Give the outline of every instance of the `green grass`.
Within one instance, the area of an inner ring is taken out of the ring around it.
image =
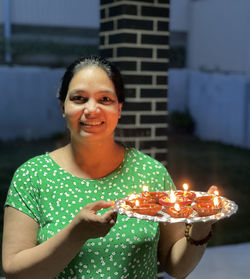
[[[231,244],[250,241],[250,221],[249,217],[250,207],[250,186],[250,150],[243,149],[217,143],[200,141],[196,139],[170,138],[168,145],[168,169],[177,187],[180,188],[184,182],[188,182],[193,190],[205,191],[212,185],[217,185],[220,189],[222,195],[234,201],[238,204],[239,208],[237,213],[229,218],[224,219],[215,224],[213,236],[209,243],[210,246]],[[26,142],[21,140],[16,142],[0,143],[0,179],[1,183],[0,190],[0,204],[1,208],[0,215],[0,233],[2,233],[3,210],[3,205],[12,176],[17,167],[26,160],[36,155],[55,149],[57,145],[56,140],[43,140],[31,142]]]
[[[209,244],[211,246],[237,243],[250,241],[250,218],[249,220],[250,204],[249,198],[250,196],[250,150],[243,149],[213,142],[206,142],[195,139],[185,140],[176,138],[169,140],[168,169],[177,187],[181,188],[183,183],[187,181],[193,190],[202,191],[207,191],[211,185],[217,185],[220,189],[221,195],[236,202],[238,209],[237,213],[229,218],[224,219],[215,224],[214,229],[214,234]]]
[[[14,142],[5,142],[7,143],[0,142],[0,155],[1,153],[0,160],[0,239],[2,240],[3,214],[3,208],[8,189],[13,175],[18,166],[30,158],[36,155],[55,149],[57,143],[49,140],[44,140],[31,142],[27,142],[22,140],[19,140]],[[0,276],[3,275],[2,270],[2,264],[0,267]],[[1,246],[2,241],[0,243],[0,248],[2,251]],[[1,253],[0,255],[0,261],[1,259]]]

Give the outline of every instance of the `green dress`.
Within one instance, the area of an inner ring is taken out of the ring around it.
[[[118,169],[106,177],[98,179],[83,179],[72,175],[63,169],[50,157],[48,153],[32,158],[17,169],[14,176],[7,196],[6,205],[13,207],[27,214],[39,224],[38,243],[42,243],[64,228],[87,203],[103,200],[110,201],[124,197],[133,192],[142,192],[142,184],[149,184],[149,191],[166,190],[175,187],[166,169],[161,163],[133,148],[126,148],[124,159]],[[123,279],[128,278],[145,278],[149,279],[157,277],[157,248],[159,237],[159,229],[158,224],[151,221],[144,220],[118,215],[117,223],[106,236],[95,239],[89,239],[71,262],[56,278],[60,279],[87,278]],[[101,210],[100,215],[106,210]]]

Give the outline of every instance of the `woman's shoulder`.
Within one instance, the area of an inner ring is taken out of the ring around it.
[[[53,159],[54,161],[58,161],[62,160],[63,156],[65,159],[66,153],[67,155],[68,146],[66,146],[68,145],[64,146],[60,148],[54,150],[48,153],[49,157]]]
[[[17,168],[16,172],[22,171],[26,171],[30,169],[35,169],[37,167],[42,168],[44,166],[48,166],[46,165],[50,163],[50,159],[48,154],[46,151],[46,153],[38,155],[35,156],[29,159],[24,162]]]

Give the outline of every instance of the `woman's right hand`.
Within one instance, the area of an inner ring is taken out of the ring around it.
[[[77,215],[73,221],[74,227],[74,237],[78,240],[103,237],[107,235],[112,227],[115,225],[117,217],[117,213],[111,210],[107,211],[102,215],[97,214],[97,211],[111,207],[113,204],[113,202],[101,201],[91,203],[87,204]]]
[[[116,222],[117,214],[110,209],[102,215],[98,215],[97,211],[103,208],[108,208],[112,206],[113,202],[101,201],[92,203],[88,204],[76,215],[72,222],[59,232],[39,245],[37,245],[37,235],[39,227],[38,223],[28,215],[18,210],[11,207],[6,207],[5,211],[3,241],[3,269],[6,274],[6,278],[19,278],[32,279],[55,278],[59,272],[61,272],[75,256],[84,243],[91,238],[96,238],[105,236]]]

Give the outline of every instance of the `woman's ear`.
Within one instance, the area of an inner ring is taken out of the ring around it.
[[[64,102],[60,100],[60,106],[62,110],[62,115],[64,119],[65,117],[65,113]]]
[[[120,120],[121,116],[123,103],[118,103],[118,117]]]

